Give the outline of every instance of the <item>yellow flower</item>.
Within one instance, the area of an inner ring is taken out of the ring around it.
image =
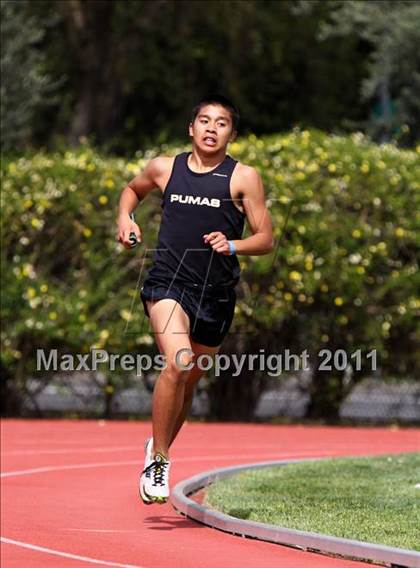
[[[48,286],[47,284],[43,284],[40,286],[40,290],[42,293],[46,293],[48,290]]]
[[[146,345],[153,345],[154,340],[153,339],[149,334],[143,334],[136,339],[136,343]],[[237,305],[236,307],[235,305],[235,311],[237,314],[236,309]]]
[[[293,298],[292,294],[289,292],[285,292],[283,296],[286,301],[291,301]]]
[[[309,173],[313,173],[318,171],[319,170],[319,166],[316,162],[312,162],[307,168],[307,170]]]
[[[359,274],[364,274],[365,272],[365,268],[363,266],[359,266],[356,268],[356,272]]]
[[[334,301],[335,305],[338,306],[342,306],[344,302],[342,298],[340,297],[336,297]]]
[[[31,278],[31,279],[35,278],[36,274],[32,265],[33,264],[27,263],[23,265],[22,270],[22,276]]]
[[[130,321],[132,319],[132,315],[128,310],[124,309],[120,311],[120,313],[121,317],[126,321]]]
[[[336,172],[337,168],[338,167],[334,164],[329,164],[328,169],[328,171],[332,173]]]
[[[36,296],[36,292],[35,288],[31,288],[33,287],[29,288],[28,287],[27,293],[27,297],[30,299],[34,298]]]
[[[106,187],[111,189],[115,187],[115,183],[114,182],[112,179],[108,178],[105,182],[105,185]]]
[[[57,320],[57,312],[53,311],[49,313],[49,319],[51,319],[53,321]]]
[[[415,297],[411,298],[410,297],[409,303],[409,307],[412,309],[416,309],[420,308],[420,299],[418,298],[413,298]]]
[[[357,229],[356,229],[352,231],[352,236],[355,238],[360,238],[362,235],[361,231]]]
[[[41,220],[37,219],[38,218],[33,218],[31,221],[31,225],[35,228],[37,229],[42,227],[42,223]]]
[[[98,199],[98,200],[101,205],[104,205],[108,203],[108,197],[105,195],[101,195]]]
[[[300,281],[302,278],[302,274],[297,271],[291,271],[289,274],[289,276],[290,280],[295,281]]]
[[[83,231],[83,235],[87,238],[91,237],[93,233],[92,234],[92,230],[89,228],[85,228]]]
[[[139,169],[139,168],[138,164],[133,163],[129,163],[128,165],[127,163],[127,168],[128,172],[134,174],[138,173]]]
[[[360,168],[360,171],[363,173],[368,173],[370,171],[370,167],[368,163],[364,161]]]
[[[395,229],[395,236],[399,238],[403,237],[405,234],[405,230],[401,227],[399,227]]]
[[[305,167],[305,162],[303,160],[299,160],[296,164],[296,167],[299,169],[304,169]]]
[[[105,329],[100,332],[100,338],[101,340],[105,340],[109,338],[110,334],[108,330],[106,329]]]

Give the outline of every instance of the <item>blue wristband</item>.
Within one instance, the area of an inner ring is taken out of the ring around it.
[[[230,254],[231,255],[237,254],[236,253],[236,249],[234,244],[232,240],[231,242],[229,239],[228,243]]]

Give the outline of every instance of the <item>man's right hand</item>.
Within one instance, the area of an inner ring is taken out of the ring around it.
[[[118,219],[118,241],[123,244],[124,247],[128,249],[132,248],[133,245],[130,241],[130,234],[132,231],[135,235],[138,243],[141,243],[141,232],[139,227],[135,222],[131,220],[129,214],[123,214]]]

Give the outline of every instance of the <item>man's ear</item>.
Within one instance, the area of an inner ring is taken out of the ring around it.
[[[193,126],[192,122],[189,123],[188,132],[190,137],[194,136],[193,135]]]
[[[230,142],[234,142],[236,140],[237,136],[237,131],[235,130],[233,130],[230,136],[229,141]]]

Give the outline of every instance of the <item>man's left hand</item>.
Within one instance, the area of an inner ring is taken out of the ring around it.
[[[221,231],[215,231],[208,234],[203,235],[204,243],[206,244],[210,244],[214,251],[226,255],[230,255],[230,251],[227,238]]]

